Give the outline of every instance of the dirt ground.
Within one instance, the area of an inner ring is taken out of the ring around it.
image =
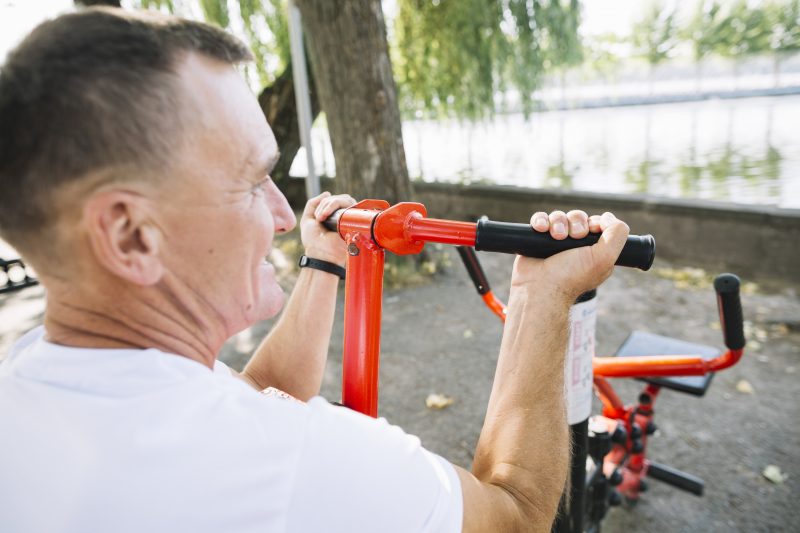
[[[749,345],[741,364],[717,375],[704,399],[666,390],[658,398],[656,421],[660,430],[649,442],[649,457],[705,479],[706,493],[701,499],[653,480],[637,507],[612,509],[604,523],[605,531],[799,531],[800,515],[797,504],[800,493],[800,411],[796,394],[800,389],[800,297],[796,287],[749,288],[743,299]],[[469,466],[485,412],[502,330],[500,322],[483,306],[452,249],[444,249],[452,265],[441,269],[429,284],[385,291],[381,370],[380,415],[422,439],[423,445],[460,465]],[[613,354],[632,330],[643,330],[708,345],[722,346],[714,295],[702,273],[672,269],[658,260],[653,271],[646,273],[619,268],[598,293],[598,354]],[[0,360],[14,339],[41,321],[43,290],[37,287],[0,296]],[[342,294],[322,392],[330,400],[339,400],[341,374]],[[234,368],[240,368],[270,325],[264,322],[230,340],[220,357]],[[495,254],[480,255],[496,293],[505,299],[512,257]],[[642,383],[615,379],[613,383],[626,403],[634,402]],[[426,409],[425,398],[435,392],[454,398],[454,403],[443,410]],[[780,484],[767,480],[762,473],[768,465],[777,465],[786,477]],[[291,270],[287,265],[286,284],[291,286]]]

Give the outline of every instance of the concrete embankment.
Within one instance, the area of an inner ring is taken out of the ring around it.
[[[657,256],[687,266],[703,268],[714,272],[727,270],[757,281],[800,284],[800,211],[762,206],[720,203],[701,200],[676,199],[638,195],[602,194],[585,192],[530,189],[502,186],[466,186],[432,183],[414,183],[415,200],[424,204],[430,217],[469,220],[485,215],[495,221],[526,222],[534,211],[582,209],[591,214],[611,211],[629,223],[633,234],[654,234],[657,244]],[[285,191],[293,204],[302,204],[304,196],[302,180],[291,180]]]

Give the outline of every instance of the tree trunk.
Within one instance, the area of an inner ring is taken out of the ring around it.
[[[301,145],[292,70],[292,65],[288,64],[284,71],[271,86],[264,88],[258,97],[259,103],[275,135],[280,152],[280,158],[272,174],[272,178],[281,190],[286,191],[286,182],[289,178],[289,171],[297,152]],[[309,87],[312,116],[312,123],[321,110],[315,87],[314,77],[309,75]]]
[[[326,114],[337,168],[335,181],[337,191],[346,192],[359,199],[369,198],[384,199],[392,203],[411,199],[411,185],[406,164],[396,86],[391,71],[385,25],[380,0],[350,0],[345,2],[325,0],[295,0],[301,14],[313,72],[319,92],[320,103]]]

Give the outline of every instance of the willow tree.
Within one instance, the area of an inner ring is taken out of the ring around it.
[[[724,37],[720,22],[724,16],[721,4],[716,0],[706,0],[698,3],[696,11],[689,24],[681,32],[682,37],[691,42],[696,66],[696,90],[700,92],[704,62],[717,48],[719,43]]]
[[[544,73],[573,65],[581,60],[581,46],[577,31],[580,19],[578,0],[442,0],[436,1],[398,0],[398,12],[394,27],[396,68],[404,109],[436,115],[451,115],[475,119],[491,115],[497,107],[496,96],[513,91],[518,93],[522,110],[527,116],[535,107],[533,93],[540,85]]]
[[[739,0],[735,3],[726,5],[726,15],[719,21],[717,33],[718,38],[714,51],[721,56],[731,59],[733,62],[735,83],[738,85],[740,63],[745,57],[770,51],[770,40],[773,28],[768,12],[761,6],[751,6],[744,0]]]
[[[670,57],[678,43],[679,29],[676,23],[676,13],[674,7],[666,7],[655,1],[650,3],[642,19],[635,23],[633,33],[633,41],[639,56],[645,59],[649,67],[648,77],[649,83],[649,92],[653,93],[653,80],[656,67]]]
[[[791,0],[787,2],[767,4],[766,8],[770,16],[772,30],[770,45],[774,55],[774,63],[773,67],[775,86],[779,85],[781,62],[790,55],[800,51],[800,0]]]

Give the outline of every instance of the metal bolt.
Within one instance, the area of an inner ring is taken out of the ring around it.
[[[348,246],[347,250],[349,255],[353,256],[357,256],[358,255],[360,251],[358,247],[355,243],[350,243]]]

